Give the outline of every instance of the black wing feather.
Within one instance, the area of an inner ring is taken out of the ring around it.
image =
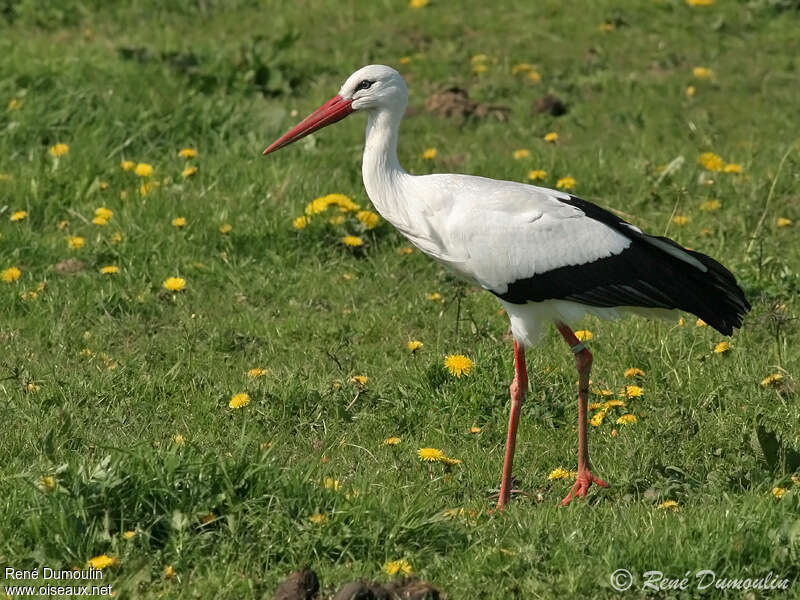
[[[562,299],[599,307],[615,307],[626,306],[683,310],[695,314],[723,334],[730,335],[735,327],[740,327],[745,314],[750,310],[750,306],[735,278],[724,266],[707,255],[686,249],[669,238],[658,236],[650,236],[633,228],[626,222],[607,210],[574,196],[558,200],[576,207],[588,217],[604,223],[631,240],[631,245],[620,253],[585,264],[560,267],[510,284],[506,292],[496,296],[515,304],[552,299]],[[707,269],[704,271],[664,250],[659,244],[671,246],[699,261]]]

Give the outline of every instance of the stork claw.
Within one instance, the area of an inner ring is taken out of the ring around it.
[[[559,505],[563,507],[566,506],[575,498],[585,498],[587,494],[588,490],[592,483],[594,483],[602,487],[608,487],[607,483],[601,479],[593,475],[590,470],[586,469],[579,472],[575,483],[568,494],[564,498]]]

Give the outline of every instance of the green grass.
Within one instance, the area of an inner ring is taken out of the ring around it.
[[[397,2],[304,3],[199,1],[114,3],[72,0],[61,2],[0,1],[0,174],[0,251],[0,270],[16,265],[23,273],[15,283],[0,283],[0,566],[69,568],[104,553],[121,560],[105,577],[124,598],[264,598],[293,569],[310,564],[329,588],[360,577],[388,580],[383,563],[402,558],[454,598],[616,597],[608,576],[619,567],[634,572],[641,597],[642,572],[657,569],[672,577],[709,568],[726,578],[779,574],[800,587],[800,489],[790,481],[800,445],[800,407],[796,393],[800,196],[800,155],[796,118],[800,65],[796,45],[800,14],[789,2],[722,2],[692,9],[682,1],[565,3],[432,3],[419,11]],[[310,200],[339,192],[368,208],[359,168],[364,122],[358,115],[264,160],[262,148],[332,94],[355,68],[372,61],[398,66],[409,81],[413,111],[401,130],[400,160],[413,173],[455,171],[522,181],[534,167],[548,170],[547,187],[566,174],[577,179],[576,194],[620,212],[642,227],[719,258],[736,273],[754,308],[724,356],[711,352],[722,337],[708,327],[636,320],[582,323],[593,332],[594,387],[620,390],[627,367],[644,369],[644,395],[627,403],[638,423],[616,426],[617,411],[589,433],[594,467],[611,486],[564,510],[557,507],[570,482],[546,478],[555,467],[575,468],[576,378],[572,356],[556,333],[528,353],[531,386],[524,409],[514,475],[531,496],[515,500],[504,515],[486,515],[499,482],[513,363],[505,318],[490,295],[457,283],[420,253],[401,254],[405,241],[385,223],[366,233],[351,218],[341,227],[317,219],[302,232],[290,225]],[[422,110],[426,97],[452,84],[468,88],[473,99],[510,106],[509,121],[446,122]],[[138,177],[119,168],[122,160],[151,163],[161,187],[141,197]],[[531,102],[549,90],[564,98],[571,110],[560,118],[531,114]],[[744,174],[704,174],[697,157],[708,150],[744,167]],[[451,469],[421,464],[415,451],[434,446],[464,461]],[[441,364],[449,353],[465,353],[477,363],[469,377],[453,379]],[[509,73],[520,61],[534,64],[543,77],[537,86]],[[186,292],[171,295],[161,285],[170,275],[186,278]],[[366,246],[353,253],[339,241],[347,232],[364,236]],[[227,403],[238,391],[251,394],[251,404],[234,412]],[[681,155],[686,163],[669,177],[660,178],[658,169]],[[100,205],[115,212],[107,227],[90,223]],[[470,57],[487,54],[488,73],[472,74]],[[84,269],[63,275],[55,265],[73,257]],[[775,371],[785,376],[778,390],[758,384]],[[69,153],[56,160],[47,153],[57,141],[69,144]],[[694,80],[695,65],[713,69],[712,81]],[[447,519],[442,511],[462,507],[474,517]],[[84,236],[84,248],[69,250],[67,235]],[[404,347],[410,338],[426,344],[415,356]],[[699,210],[710,198],[722,201],[717,213]],[[677,500],[680,512],[658,510],[664,500]],[[182,147],[198,148],[197,159],[179,158]],[[119,265],[120,275],[100,275],[100,266]],[[683,228],[669,223],[675,214],[692,217]],[[342,482],[339,492],[323,487],[328,476]],[[260,379],[244,375],[253,366],[268,369]],[[548,130],[561,135],[556,145],[541,141]],[[192,178],[180,176],[187,163],[200,167]],[[439,150],[433,162],[419,156],[429,146]],[[370,378],[364,390],[350,380],[362,373]],[[513,160],[517,148],[530,148],[531,158]],[[381,443],[392,434],[403,438],[395,448]],[[178,577],[164,580],[164,566],[173,564]],[[323,525],[307,520],[315,512],[328,515]],[[189,221],[182,231],[170,225],[180,215]],[[770,492],[776,485],[789,490],[780,501]],[[29,212],[25,221],[9,221],[18,209]],[[35,299],[20,296],[45,284]]]

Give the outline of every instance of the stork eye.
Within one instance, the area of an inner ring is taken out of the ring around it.
[[[365,80],[361,80],[356,87],[356,91],[362,90],[369,89],[374,82],[375,81]]]

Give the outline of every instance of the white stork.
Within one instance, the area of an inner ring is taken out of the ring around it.
[[[630,313],[662,317],[677,309],[693,313],[723,334],[730,335],[751,307],[731,272],[707,255],[685,249],[668,238],[651,236],[604,209],[564,192],[513,182],[456,174],[409,175],[397,159],[398,130],[408,102],[408,88],[398,71],[383,65],[368,65],[352,73],[336,95],[263,151],[266,155],[357,111],[368,113],[362,171],[366,192],[378,212],[423,252],[460,276],[495,294],[509,316],[514,340],[515,376],[510,386],[511,406],[498,506],[502,511],[511,493],[511,472],[521,405],[528,386],[524,352],[541,338],[547,323],[552,321],[575,355],[578,374],[578,469],[576,481],[561,505],[584,496],[592,483],[608,485],[592,473],[587,442],[587,401],[592,355],[568,325],[588,314],[612,320]]]

